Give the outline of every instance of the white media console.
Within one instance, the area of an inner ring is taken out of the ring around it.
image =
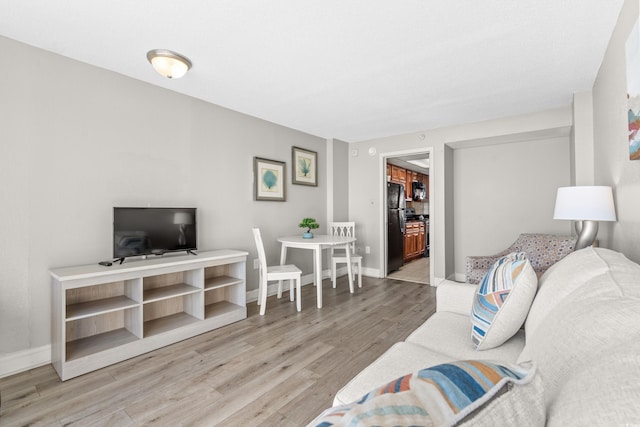
[[[54,269],[50,271],[52,278],[52,364],[63,381],[246,318],[246,262],[247,252],[231,250],[218,250],[190,255],[171,254],[146,260],[128,261],[110,266],[90,265]]]

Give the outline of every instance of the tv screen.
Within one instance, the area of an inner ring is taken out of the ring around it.
[[[113,224],[113,258],[121,258],[153,254],[160,255],[168,252],[197,250],[196,221],[196,208],[147,208],[125,207],[114,207]]]

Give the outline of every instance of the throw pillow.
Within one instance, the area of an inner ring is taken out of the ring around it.
[[[318,427],[341,426],[361,427],[370,426],[449,426],[468,421],[473,424],[496,425],[497,418],[493,414],[518,414],[518,421],[526,421],[524,425],[544,425],[544,399],[540,379],[534,381],[536,370],[526,366],[510,364],[501,364],[484,361],[459,361],[427,368],[399,378],[384,386],[370,392],[357,401],[350,404],[333,407],[325,411],[308,426]],[[492,414],[483,414],[485,406],[491,410]]]
[[[537,276],[530,263],[523,252],[516,252],[504,256],[494,263],[478,286],[474,298],[471,316],[472,330],[471,334],[473,342],[477,350],[484,350],[493,348],[502,344],[514,335],[523,324],[537,291]]]

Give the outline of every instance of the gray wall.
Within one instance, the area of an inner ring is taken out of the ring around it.
[[[326,140],[229,110],[0,37],[3,76],[0,80],[0,110],[2,155],[0,159],[2,237],[0,243],[0,355],[50,344],[50,268],[95,263],[112,257],[112,206],[194,206],[198,208],[199,247],[203,250],[229,248],[249,251],[248,289],[257,289],[257,270],[252,269],[252,259],[257,257],[251,232],[252,225],[261,227],[270,263],[279,262],[279,247],[275,237],[300,233],[297,223],[305,216],[315,216],[321,225],[320,232],[326,231],[326,174],[320,171],[318,188],[291,184],[291,149],[293,145],[317,151],[320,168],[327,163]],[[287,165],[287,202],[253,202],[253,156],[285,161]],[[306,275],[312,273],[311,255],[292,250],[290,259],[301,267]]]
[[[333,180],[333,188],[332,207],[333,221],[349,221],[349,216],[348,203],[349,197],[348,174],[349,144],[343,141],[334,139],[333,142],[332,164],[333,170],[332,176]]]
[[[640,12],[637,0],[627,0],[624,4],[619,20],[610,42],[593,89],[593,121],[595,152],[595,180],[598,185],[608,185],[613,186],[618,222],[601,223],[598,237],[602,245],[622,252],[633,261],[640,262],[640,161],[629,161],[627,132],[626,75],[625,42]]]
[[[508,247],[520,233],[534,233],[569,234],[566,221],[552,221],[557,188],[569,185],[569,136],[555,138],[469,148],[454,149],[454,176],[453,180],[455,233],[454,237],[456,273],[459,279],[464,279],[465,257],[469,255],[487,255],[496,253]]]

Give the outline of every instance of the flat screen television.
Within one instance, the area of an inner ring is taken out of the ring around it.
[[[196,208],[150,208],[128,207],[114,207],[113,216],[113,254],[114,258],[122,260],[127,257],[149,255],[161,255],[169,252],[184,251],[192,253],[197,247]]]

